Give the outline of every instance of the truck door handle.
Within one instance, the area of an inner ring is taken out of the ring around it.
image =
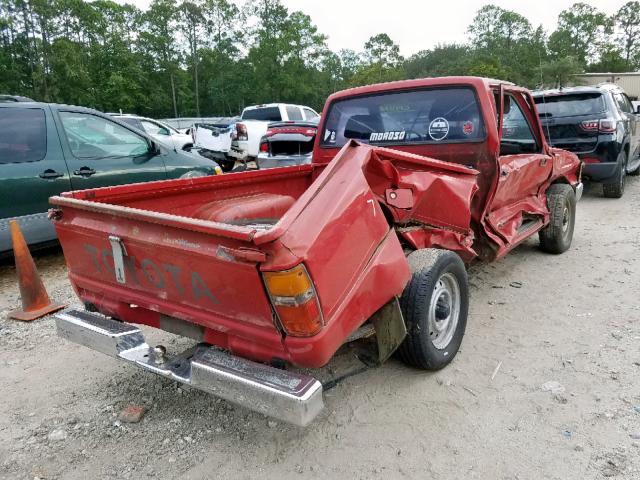
[[[59,178],[64,176],[64,174],[62,173],[56,172],[55,170],[51,169],[47,169],[41,173],[40,172],[39,177],[43,179],[54,179]]]
[[[85,166],[86,167],[81,167],[80,169],[74,170],[73,174],[77,176],[88,177],[96,173],[97,172],[93,169]]]

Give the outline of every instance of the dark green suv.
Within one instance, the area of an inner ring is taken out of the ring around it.
[[[220,167],[211,160],[174,149],[153,139],[146,134],[109,116],[88,108],[30,102],[0,103],[0,255],[6,255],[11,249],[8,220],[17,219],[28,243],[32,245],[43,245],[56,240],[54,228],[47,218],[48,197],[67,191],[175,178],[221,174]]]

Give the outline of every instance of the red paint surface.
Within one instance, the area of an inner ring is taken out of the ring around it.
[[[459,77],[408,81],[360,88],[336,94],[328,99],[324,114],[332,101],[352,95],[440,85],[466,85],[476,89],[488,136],[480,143],[399,146],[391,148],[370,147],[353,142],[340,150],[319,148],[319,134],[311,165],[202,178],[166,181],[74,192],[50,200],[63,211],[55,222],[74,288],[82,300],[93,304],[101,311],[129,322],[158,326],[162,314],[204,326],[204,341],[223,347],[238,355],[262,361],[280,358],[305,367],[324,366],[346,338],[376,311],[403,290],[410,276],[403,248],[443,248],[455,251],[465,260],[498,258],[548,223],[545,189],[555,180],[576,184],[580,162],[574,154],[547,147],[540,128],[534,104],[527,90],[483,79]],[[260,273],[287,269],[304,262],[316,289],[325,322],[322,332],[310,338],[285,337],[279,330]],[[494,92],[513,93],[529,120],[541,145],[541,153],[500,156]],[[126,285],[115,282],[108,235],[117,235],[126,247],[128,264]],[[525,232],[521,227],[525,219],[533,223]]]

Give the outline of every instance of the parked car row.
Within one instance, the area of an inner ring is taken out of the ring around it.
[[[253,161],[258,169],[272,168],[311,163],[320,117],[312,108],[299,105],[276,103],[246,107],[238,118],[221,119],[215,123],[196,123],[184,133],[159,120],[128,114],[104,114],[83,108],[37,103],[26,97],[0,94],[0,162],[3,172],[0,178],[0,254],[9,250],[8,219],[18,218],[30,244],[40,244],[55,240],[53,229],[45,217],[47,196],[63,191],[211,173],[232,171],[237,164]],[[533,92],[544,134],[550,145],[573,152],[582,160],[584,178],[602,183],[605,197],[620,198],[624,193],[626,175],[640,175],[640,113],[620,87],[609,84],[590,87],[576,87]],[[502,139],[520,139],[527,134],[528,124],[522,116],[506,104]],[[529,153],[534,146],[531,142],[513,141],[502,146],[503,151],[513,154]],[[368,132],[359,132],[363,125],[354,121],[347,134],[360,141],[369,141]],[[466,138],[465,125],[455,125],[449,117],[447,125],[449,139],[458,129],[460,138]],[[335,132],[324,131],[322,142],[331,142]]]

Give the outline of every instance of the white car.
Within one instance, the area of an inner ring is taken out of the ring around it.
[[[110,114],[114,117],[144,132],[161,142],[172,146],[177,150],[190,150],[193,146],[193,140],[191,135],[187,133],[183,133],[165,123],[152,119],[135,115],[123,114]]]

